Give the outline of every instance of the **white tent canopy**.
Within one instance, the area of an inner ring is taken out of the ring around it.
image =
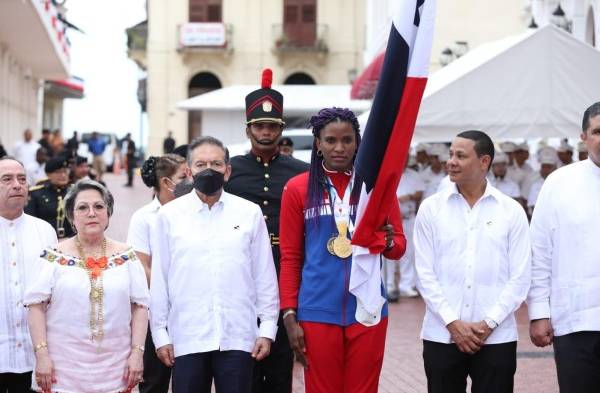
[[[592,103],[600,100],[600,52],[550,24],[541,29],[480,46],[430,76],[422,101],[413,141],[451,141],[458,132],[470,129],[479,129],[485,131],[495,140],[514,138],[577,137],[580,132],[583,111]],[[369,111],[359,117],[362,129],[366,125]]]
[[[202,134],[215,136],[228,145],[242,142],[246,140],[245,127],[246,118],[245,111],[245,96],[259,87],[255,85],[235,85],[196,96],[178,103],[176,107],[186,110],[196,110],[202,112]],[[284,116],[293,123],[304,125],[312,115],[316,114],[322,108],[335,106],[348,108],[360,114],[369,109],[371,105],[370,100],[350,100],[350,85],[277,85],[272,87],[284,95]]]
[[[361,113],[369,108],[371,104],[369,100],[350,100],[350,85],[274,85],[273,89],[278,91],[284,96],[284,115],[314,114],[322,108],[335,106],[348,108]],[[186,110],[241,111],[245,111],[245,96],[260,86],[253,85],[234,85],[193,97],[178,103],[176,107]]]

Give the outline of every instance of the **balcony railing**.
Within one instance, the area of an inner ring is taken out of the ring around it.
[[[286,35],[284,24],[276,24],[272,26],[273,31],[272,35],[274,39],[273,46],[273,51],[276,53],[281,54],[297,52],[313,52],[321,54],[325,54],[329,52],[328,39],[329,26],[325,24],[317,24],[314,39],[308,42],[304,39],[295,39]]]

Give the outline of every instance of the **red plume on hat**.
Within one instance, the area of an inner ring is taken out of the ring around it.
[[[268,68],[267,68],[263,70],[262,76],[261,87],[264,89],[270,89],[272,84],[272,70]]]

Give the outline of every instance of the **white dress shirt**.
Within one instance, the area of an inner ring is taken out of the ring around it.
[[[32,270],[44,248],[57,243],[57,238],[54,230],[47,222],[23,213],[19,218],[11,221],[0,216],[0,373],[21,373],[33,371],[33,351],[28,328],[27,311],[23,304],[23,299],[26,286],[37,272]]]
[[[153,252],[151,283],[151,331],[156,348],[173,343],[175,356],[218,350],[239,350],[251,352],[258,336],[275,340],[279,310],[279,297],[277,280],[267,228],[259,206],[236,196],[223,192],[220,200],[209,209],[207,204],[203,203],[194,190],[162,207],[158,214],[156,233],[152,235],[156,242]],[[257,325],[257,316],[260,320],[260,329]]]
[[[538,197],[545,180],[541,177],[539,177],[536,181],[532,183],[529,194],[527,200],[527,204],[529,207],[533,207],[536,205]]]
[[[417,214],[414,237],[419,291],[426,302],[426,312],[421,335],[422,339],[443,343],[451,343],[451,335],[445,326],[456,320],[476,322],[489,318],[499,324],[487,340],[487,344],[503,343],[517,340],[517,330],[514,312],[526,298],[530,283],[531,252],[527,218],[523,209],[518,202],[488,184],[483,195],[472,208],[458,191],[455,184],[427,199],[422,203]]]
[[[520,191],[520,197],[526,198],[528,195],[530,184],[531,184],[529,180],[532,174],[536,173],[528,163],[524,163],[520,168],[515,162],[513,165],[507,167],[507,177],[511,179],[518,184]]]
[[[27,181],[30,186],[35,185],[38,181],[47,178],[47,175],[45,171],[45,163],[41,164],[36,161],[31,163],[26,167]]]
[[[492,175],[488,179],[491,185],[508,196],[512,198],[517,198],[521,196],[520,188],[516,182],[507,177],[501,178],[496,177]]]
[[[548,176],[541,190],[536,203],[531,223],[531,234],[533,255],[532,264],[532,283],[528,298],[529,319],[551,318],[554,334],[558,336],[581,331],[600,331],[600,256],[598,244],[598,234],[600,230],[600,168],[588,159],[559,168]]]
[[[26,169],[31,163],[35,162],[36,154],[37,150],[41,147],[40,144],[32,140],[28,142],[20,141],[15,144],[13,148],[13,156],[24,165]]]
[[[412,169],[406,168],[401,178],[396,194],[398,199],[399,198],[406,195],[412,195],[418,192],[425,192],[425,186],[418,172]],[[413,200],[406,202],[400,203],[400,207],[403,220],[409,219],[415,216],[417,208],[417,203]]]
[[[156,224],[158,212],[161,207],[159,200],[155,197],[151,202],[138,209],[131,217],[128,231],[127,242],[135,251],[143,253],[150,256],[152,255],[152,242],[150,240],[151,230]]]

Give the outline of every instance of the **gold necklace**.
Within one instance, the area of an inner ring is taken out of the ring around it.
[[[106,259],[107,244],[106,237],[102,242],[102,255],[98,258],[86,257],[81,243],[78,236],[75,236],[75,243],[88,275],[90,282],[90,320],[91,340],[100,342],[103,338],[104,334],[103,324],[104,320],[103,309],[103,301],[104,293],[102,272],[107,266],[107,257]]]

